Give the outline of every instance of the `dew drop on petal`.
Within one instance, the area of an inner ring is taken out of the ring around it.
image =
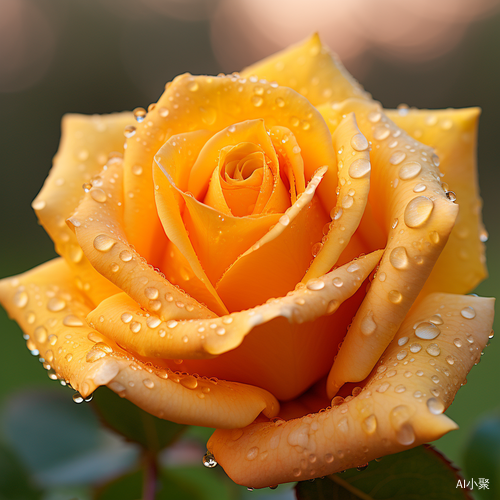
[[[99,251],[102,252],[107,252],[116,244],[116,240],[115,240],[104,234],[100,234],[94,239],[93,244],[94,248]]]
[[[433,210],[434,206],[433,201],[427,197],[421,196],[415,198],[408,203],[405,209],[404,216],[404,220],[406,225],[411,228],[416,228],[422,226],[429,218]]]
[[[471,319],[475,318],[476,314],[475,310],[471,307],[469,306],[462,309],[461,312],[462,317],[466,318],[467,319]]]
[[[419,324],[415,330],[415,335],[421,339],[430,340],[435,339],[441,332],[439,328],[435,324],[428,322],[424,322]]]
[[[353,161],[349,168],[349,174],[352,178],[356,179],[364,177],[371,172],[371,165],[369,159],[360,158]]]
[[[434,343],[432,343],[427,346],[426,350],[428,354],[434,357],[436,357],[440,355],[441,351],[438,345]]]
[[[432,397],[427,400],[427,406],[430,412],[435,415],[439,415],[442,414],[445,408],[443,403],[439,400],[436,398]]]

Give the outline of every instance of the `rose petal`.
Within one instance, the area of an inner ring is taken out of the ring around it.
[[[238,348],[209,360],[184,360],[182,364],[188,371],[257,385],[271,391],[279,400],[286,401],[296,397],[327,374],[350,322],[365,293],[365,288],[362,284],[382,255],[379,250],[308,283],[308,287],[302,285],[285,297],[269,300],[267,304],[253,309],[266,319],[275,318],[254,327]]]
[[[145,314],[143,310],[138,308],[137,303],[125,294],[118,294],[104,301],[87,316],[92,326],[130,351],[149,358],[188,359],[209,358],[226,352],[239,346],[243,340],[254,328],[280,317],[286,318],[291,323],[311,322],[325,315],[333,313],[348,297],[352,296],[362,282],[373,268],[380,257],[381,252],[376,252],[356,261],[356,271],[347,271],[347,265],[324,276],[315,283],[311,282],[309,288],[303,287],[284,297],[252,309],[217,318],[161,321],[159,317],[153,314]],[[339,287],[340,282],[346,284]],[[310,292],[316,288],[315,293]]]
[[[144,260],[129,244],[123,230],[122,160],[115,159],[106,165],[101,174],[102,186],[91,190],[86,194],[77,211],[68,221],[73,228],[83,251],[95,269],[106,277],[144,308],[159,315],[163,320],[187,318],[214,317],[215,314],[166,280],[162,275],[147,264]]]
[[[280,125],[289,127],[293,132],[301,149],[306,167],[306,178],[310,179],[319,167],[327,165],[330,169],[319,192],[322,199],[331,200],[329,193],[334,192],[337,184],[333,151],[329,132],[322,118],[309,101],[290,89],[248,79],[239,79],[234,76],[215,77],[183,75],[173,81],[154,107],[137,127],[134,137],[128,139],[125,162],[124,191],[132,197],[127,197],[124,217],[128,239],[142,255],[147,255],[155,245],[155,239],[163,232],[160,223],[155,217],[145,219],[139,215],[145,211],[154,210],[154,193],[151,168],[153,157],[160,148],[172,135],[203,129],[216,132],[244,120],[264,119],[267,128]],[[140,176],[133,174],[134,170],[143,169]],[[332,206],[324,205],[329,212]]]
[[[367,96],[362,88],[346,70],[336,55],[330,52],[328,48],[322,44],[317,33],[308,39],[273,55],[241,71],[242,76],[247,77],[254,75],[271,81],[275,81],[284,86],[292,88],[306,97],[315,106],[331,101],[341,101],[349,97],[357,97],[361,98]]]
[[[269,417],[275,416],[279,410],[279,404],[273,396],[262,389],[232,382],[207,380],[187,374],[178,374],[164,366],[164,362],[156,360],[155,366],[132,357],[113,342],[89,327],[84,318],[90,310],[84,297],[72,283],[71,271],[62,259],[56,259],[22,275],[0,281],[0,301],[29,337],[28,347],[39,350],[40,354],[61,379],[66,381],[85,398],[101,385],[107,385],[113,390],[156,416],[184,424],[230,428],[249,424],[262,412]]]
[[[203,275],[195,270],[202,268],[212,283],[216,283],[227,268],[247,249],[267,233],[270,227],[278,222],[281,214],[268,214],[257,217],[235,217],[220,212],[210,207],[184,192],[173,182],[170,173],[173,164],[178,171],[188,156],[185,151],[190,148],[190,134],[183,134],[181,141],[178,136],[174,136],[161,148],[156,157],[157,166],[154,171],[158,212],[167,236],[177,247],[187,259],[189,266],[198,277]],[[260,120],[234,125],[234,131],[230,132],[226,129],[213,137],[207,147],[212,154],[217,149],[216,159],[210,159],[207,152],[198,158],[213,166],[217,160],[219,150],[225,143],[220,136],[236,136],[235,143],[241,142],[252,129],[262,137],[256,140],[263,144],[266,139],[274,155],[274,151]],[[188,275],[189,280],[175,281],[190,294],[192,290],[193,278]],[[176,260],[172,259],[166,265],[166,269],[177,266]],[[199,191],[198,196],[204,197],[203,193]]]
[[[348,402],[319,413],[288,421],[255,423],[243,429],[230,431],[216,430],[208,443],[209,449],[231,478],[237,483],[253,487],[263,487],[281,483],[322,476],[364,464],[383,455],[394,453],[434,440],[458,426],[442,413],[453,399],[456,392],[487,342],[493,319],[493,299],[442,294],[432,294],[408,315],[377,368],[371,373],[362,392]],[[435,340],[423,341],[415,337],[414,323],[434,317],[438,311],[443,321],[440,334]],[[473,319],[463,318],[463,308],[471,308],[476,312]],[[411,347],[417,341],[424,347],[418,352],[410,352]],[[440,353],[427,349],[433,343],[437,344]]]
[[[366,377],[389,343],[421,290],[446,242],[453,226],[459,207],[447,198],[441,186],[439,170],[432,160],[433,150],[412,139],[386,118],[378,104],[354,99],[350,99],[341,104],[320,109],[333,128],[345,113],[355,112],[359,128],[366,138],[374,143],[370,156],[372,165],[369,201],[373,215],[381,227],[386,228],[388,243],[377,274],[378,278],[373,281],[367,296],[358,311],[331,371],[328,382],[328,393],[332,397],[343,383],[360,381]],[[420,184],[426,185],[426,191],[420,193],[414,189]],[[351,362],[354,356],[357,360],[355,364]],[[370,233],[363,237],[370,240]]]
[[[88,116],[73,114],[65,115],[62,122],[62,135],[59,149],[54,159],[53,167],[40,192],[33,202],[33,206],[41,223],[54,242],[57,252],[66,259],[76,278],[77,285],[96,303],[118,291],[111,283],[96,272],[85,257],[74,235],[64,222],[74,211],[84,194],[83,185],[87,184],[100,172],[110,153],[123,152],[124,134],[124,127],[134,121],[131,113],[115,113],[117,114]]]
[[[461,293],[467,293],[474,289],[487,275],[485,260],[485,246],[483,242],[487,239],[487,234],[482,223],[481,216],[482,201],[479,194],[476,159],[477,125],[480,112],[479,108],[454,110],[420,110],[412,109],[404,113],[388,110],[387,114],[395,123],[421,142],[434,148],[439,158],[439,168],[444,175],[443,179],[456,196],[460,208],[456,223],[445,247],[424,287],[423,294],[438,291]]]
[[[100,351],[101,356],[96,358],[94,363],[86,363],[87,352],[98,342],[108,342],[86,323],[85,317],[91,309],[85,296],[76,288],[71,270],[63,259],[56,259],[18,276],[0,281],[0,300],[12,319],[16,321],[28,338],[27,343],[30,350],[38,350],[40,355],[60,379],[64,380],[85,397],[89,395],[111,375],[113,375],[113,363],[106,357],[106,350],[112,350],[107,343],[101,345],[105,350]]]
[[[315,175],[302,195],[280,219],[276,225],[233,263],[217,283],[216,290],[230,311],[242,310],[262,303],[271,297],[281,297],[294,288],[303,276],[311,261],[313,246],[321,240],[323,228],[328,219],[315,193],[325,174],[326,168],[321,168]]]
[[[359,225],[367,203],[370,186],[370,166],[369,145],[367,139],[362,135],[357,126],[354,114],[352,113],[345,117],[332,135],[334,148],[337,153],[337,160],[339,184],[337,200],[337,204],[331,215],[332,220],[328,232],[322,242],[322,246],[307,272],[302,280],[304,284],[310,279],[317,278],[329,270],[334,266]]]

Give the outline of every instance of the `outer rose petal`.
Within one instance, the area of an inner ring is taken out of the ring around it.
[[[0,281],[0,300],[9,314],[29,337],[27,344],[30,350],[37,349],[45,360],[56,372],[59,378],[67,381],[84,396],[91,394],[97,387],[110,381],[117,373],[108,359],[103,357],[94,363],[86,363],[86,354],[96,343],[105,340],[86,324],[85,317],[91,309],[86,298],[74,285],[74,279],[70,269],[63,259],[55,259],[21,275]]]
[[[337,160],[339,184],[337,204],[331,216],[332,220],[328,232],[323,240],[321,249],[302,280],[305,283],[310,279],[319,277],[334,266],[359,225],[367,204],[370,185],[370,162],[368,142],[358,129],[354,115],[352,112],[344,119],[332,135],[334,148],[337,153]]]
[[[241,72],[242,76],[249,77],[253,75],[272,81],[276,81],[281,85],[292,88],[306,97],[315,106],[331,101],[341,101],[350,97],[356,97],[361,98],[369,96],[346,70],[336,55],[330,52],[328,48],[322,45],[318,34],[314,34],[312,37],[254,64]]]
[[[57,259],[17,277],[5,279],[0,282],[0,299],[7,310],[30,338],[27,343],[31,350],[38,349],[40,354],[55,371],[58,376],[68,382],[85,397],[101,385],[106,385],[153,415],[180,423],[221,428],[229,428],[248,425],[262,412],[269,417],[275,416],[279,410],[279,404],[271,394],[259,388],[231,382],[202,379],[191,375],[175,373],[164,366],[164,362],[156,360],[155,366],[133,358],[114,343],[88,326],[84,318],[91,308],[85,303],[85,298],[73,284],[71,271],[62,259]]]
[[[122,160],[118,159],[108,162],[101,174],[102,182],[101,188],[93,188],[85,196],[74,215],[68,221],[74,229],[79,243],[88,259],[97,270],[125,292],[145,309],[155,313],[164,320],[187,318],[210,318],[216,315],[169,282],[158,272],[148,265],[144,260],[129,244],[123,230]]]
[[[378,103],[350,99],[339,105],[320,108],[332,129],[345,113],[355,112],[359,128],[374,145],[370,154],[372,166],[369,204],[380,226],[387,228],[388,240],[385,252],[375,279],[348,332],[328,380],[328,391],[330,396],[334,395],[343,383],[363,380],[373,367],[393,337],[422,288],[446,242],[456,219],[458,207],[447,198],[441,186],[439,169],[434,163],[432,150],[409,137],[384,116]]]
[[[296,137],[306,168],[306,179],[310,179],[319,167],[327,165],[330,169],[320,189],[320,196],[324,202],[329,199],[328,194],[334,192],[337,184],[334,166],[334,157],[329,132],[322,118],[309,101],[289,88],[259,82],[255,79],[239,79],[234,76],[213,77],[184,75],[177,78],[171,83],[156,105],[138,126],[134,137],[128,140],[125,162],[124,189],[127,194],[124,218],[128,238],[141,255],[147,256],[154,246],[155,238],[163,231],[157,217],[143,218],[140,214],[154,211],[154,192],[151,168],[153,157],[161,146],[173,135],[203,129],[216,132],[244,120],[264,119],[268,128],[278,125],[289,127]],[[199,188],[194,181],[187,188],[194,193]],[[134,174],[134,170],[143,172],[139,176]],[[325,205],[328,211],[333,207]]]
[[[449,189],[456,193],[460,210],[454,227],[447,243],[423,289],[423,294],[438,291],[461,293],[467,293],[474,289],[487,275],[485,263],[485,247],[482,241],[487,237],[481,218],[482,201],[479,195],[476,158],[477,125],[480,112],[479,108],[453,110],[410,110],[402,115],[399,111],[388,110],[387,115],[398,125],[419,141],[434,148],[440,160],[439,168],[444,175],[443,180],[449,185]]]
[[[358,259],[355,263],[341,267],[321,277],[322,288],[319,280],[309,283],[310,288],[302,287],[286,296],[248,310],[217,318],[161,322],[157,316],[144,313],[132,299],[125,294],[118,294],[104,301],[88,315],[89,322],[99,331],[130,351],[149,358],[186,359],[209,358],[226,352],[239,346],[247,334],[257,327],[278,318],[286,318],[290,324],[310,322],[329,314],[333,314],[344,301],[352,296],[377,263],[381,255],[380,251]]]
[[[106,162],[110,153],[123,152],[124,136],[123,131],[125,126],[135,121],[131,113],[125,112],[113,114],[88,116],[73,114],[65,115],[62,122],[62,135],[59,149],[54,159],[54,165],[40,192],[33,202],[33,206],[41,223],[54,242],[56,251],[65,258],[76,278],[77,286],[82,290],[96,303],[118,291],[111,283],[94,270],[84,255],[74,235],[64,222],[74,211],[84,194],[83,185],[89,183],[91,179],[99,173]]]
[[[493,320],[493,299],[442,294],[432,294],[424,299],[407,317],[376,368],[369,376],[361,393],[345,402],[319,413],[288,421],[255,423],[243,429],[228,431],[216,430],[208,443],[209,449],[231,478],[239,484],[258,487],[322,476],[360,465],[383,455],[394,453],[438,438],[458,426],[442,413],[451,401],[487,342]],[[414,323],[428,320],[439,322],[436,317],[443,321],[439,326],[441,333],[436,339],[425,341],[415,337]],[[411,346],[418,344],[424,346],[417,352],[411,352]]]

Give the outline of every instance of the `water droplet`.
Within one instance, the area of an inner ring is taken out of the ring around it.
[[[317,291],[322,289],[326,286],[325,285],[324,281],[318,279],[314,279],[309,281],[308,281],[306,285],[307,289],[314,291]]]
[[[27,304],[29,299],[28,294],[24,291],[20,290],[22,291],[19,291],[14,295],[13,300],[14,305],[18,307],[19,308],[24,308]]]
[[[405,345],[408,341],[408,337],[404,336],[406,337],[400,337],[402,338],[398,339],[398,345],[401,346]]]
[[[141,107],[138,107],[134,109],[133,113],[136,120],[136,121],[140,123],[141,122],[145,119],[146,115],[147,114],[145,109]]]
[[[285,102],[281,97],[277,97],[279,98],[276,98],[275,103],[276,101],[277,106],[281,108],[285,106]]]
[[[137,176],[140,176],[143,172],[143,167],[140,165],[134,165],[132,168],[132,173]]]
[[[132,332],[135,333],[141,332],[140,331],[142,327],[141,323],[134,321],[135,322],[131,322],[129,327]]]
[[[433,397],[434,398],[429,398],[427,401],[427,406],[430,412],[436,415],[439,415],[443,413],[445,408],[443,403],[439,400]]]
[[[90,192],[90,194],[93,200],[100,203],[104,203],[107,199],[105,192],[101,189],[97,188],[93,188]]]
[[[395,304],[397,304],[401,302],[403,298],[402,294],[398,291],[396,290],[392,290],[388,293],[388,297],[389,301]]]
[[[413,190],[415,193],[419,193],[425,191],[427,187],[426,186],[425,184],[419,183],[413,189]]]
[[[462,342],[459,338],[455,338],[454,341],[454,345],[459,348],[462,346]]]
[[[378,111],[373,111],[369,113],[367,117],[369,121],[373,123],[377,123],[381,118],[382,116],[380,112]]]
[[[403,164],[399,170],[399,174],[400,179],[405,180],[409,180],[415,177],[420,173],[421,169],[421,163],[414,161]]]
[[[369,159],[360,158],[353,161],[349,168],[349,174],[352,178],[356,179],[364,177],[371,171],[371,165]]]
[[[187,84],[187,89],[192,92],[196,92],[198,90],[199,86],[197,81],[192,81]]]
[[[416,228],[422,226],[429,218],[433,210],[434,205],[432,200],[424,196],[420,196],[415,198],[408,203],[405,209],[404,220],[407,226],[412,228]]]
[[[204,455],[203,460],[203,465],[208,468],[213,468],[217,466],[218,464],[214,457],[211,453],[207,452],[208,453]]]
[[[312,256],[315,257],[318,255],[323,247],[323,243],[319,242],[315,244],[314,244],[311,250]]]
[[[335,277],[334,279],[333,277],[332,284],[335,286],[339,288],[343,286],[343,282],[341,278],[339,277]]]
[[[151,389],[153,389],[155,386],[154,382],[150,379],[149,380],[148,378],[143,380],[143,384],[146,388]]]
[[[288,226],[290,222],[290,219],[288,215],[286,214],[285,214],[279,219],[279,223],[280,223],[284,226]]]
[[[410,348],[409,348],[412,353],[419,353],[422,348],[422,346],[421,345],[417,343],[414,343],[410,345]]]
[[[76,316],[71,314],[66,316],[63,320],[63,325],[65,326],[74,327],[83,326],[84,324],[82,320]]]
[[[76,404],[80,404],[84,402],[84,398],[79,394],[81,393],[76,392],[72,397],[73,400]]]
[[[147,299],[154,300],[158,298],[159,294],[159,290],[153,287],[149,287],[145,289],[144,293]]]
[[[370,435],[374,433],[376,431],[377,427],[377,420],[375,415],[373,413],[366,418],[365,418],[362,424],[363,428],[363,429],[366,433]]]
[[[53,346],[54,345],[57,343],[58,339],[57,335],[53,334],[50,334],[48,338],[49,344]]]
[[[446,195],[447,199],[453,202],[455,202],[457,199],[456,193],[452,191],[446,191]]]
[[[427,346],[426,350],[428,354],[434,357],[436,357],[440,355],[441,351],[438,345],[434,343],[432,343]]]
[[[133,318],[133,316],[131,313],[127,312],[126,312],[121,315],[121,319],[123,322],[123,323],[127,324],[131,322]]]
[[[393,153],[390,158],[389,161],[392,165],[397,165],[401,163],[406,158],[406,154],[403,152],[398,150]]]
[[[405,247],[401,246],[393,249],[390,255],[390,261],[393,267],[397,269],[405,269],[408,265],[408,256]]]
[[[193,390],[197,388],[198,386],[198,382],[196,378],[196,377],[190,375],[180,379],[180,384],[184,387],[188,389]]]
[[[488,241],[489,235],[487,231],[486,231],[483,227],[480,232],[480,241],[484,243]]]
[[[333,220],[338,220],[342,216],[343,212],[342,208],[340,208],[334,207],[336,208],[332,209],[330,216],[332,219]]]
[[[475,310],[473,309],[474,308],[469,306],[462,309],[461,312],[462,317],[466,318],[467,319],[471,319],[475,318],[476,314]]]
[[[134,136],[136,132],[136,127],[132,125],[129,125],[124,128],[124,134],[126,138],[130,138]]]
[[[430,340],[435,339],[441,332],[439,328],[434,324],[430,322],[424,322],[419,324],[415,330],[415,335],[421,339]]]
[[[407,351],[405,350],[401,350],[396,356],[396,358],[400,361],[404,359],[407,355]]]
[[[32,204],[32,208],[35,210],[41,210],[45,208],[46,204],[47,203],[43,200],[34,200]]]
[[[119,255],[120,259],[124,262],[129,262],[133,257],[132,253],[127,250],[123,250]]]
[[[400,384],[401,385],[396,386],[394,390],[395,393],[402,393],[406,391],[406,387],[404,385]]]
[[[376,392],[383,393],[390,387],[390,383],[386,382],[379,386]]]
[[[34,331],[34,336],[38,343],[44,343],[47,339],[47,329],[43,326],[38,326]]]
[[[292,152],[295,154],[299,154],[301,151],[300,145],[299,147],[298,145],[293,147]]]
[[[375,140],[383,140],[389,137],[390,133],[391,133],[389,128],[382,124],[378,125],[377,125],[374,131],[373,136]]]
[[[156,328],[161,324],[161,320],[157,317],[150,316],[146,321],[147,326],[152,329]]]
[[[354,201],[353,197],[348,195],[347,195],[343,197],[341,204],[343,208],[349,208],[353,205]]]
[[[435,154],[433,154],[431,158],[431,159],[435,166],[439,167],[440,163],[439,157]]]
[[[57,297],[53,297],[48,301],[47,305],[47,309],[50,311],[54,312],[58,312],[62,310],[66,307],[66,301],[62,299]]]
[[[373,313],[372,311],[368,311],[367,315],[363,318],[361,322],[360,329],[363,334],[368,335],[372,334],[376,329],[377,325],[373,319]]]
[[[251,103],[256,107],[260,107],[263,104],[264,100],[261,96],[257,95],[253,95],[251,99]]]
[[[101,252],[106,252],[110,250],[116,243],[116,241],[108,236],[109,235],[101,234],[94,239],[93,244],[93,245],[95,249]]]
[[[254,460],[257,456],[259,452],[259,448],[257,447],[253,447],[249,449],[246,456],[247,460]]]

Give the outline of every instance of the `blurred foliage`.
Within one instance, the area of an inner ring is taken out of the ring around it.
[[[334,499],[351,500],[409,500],[462,500],[468,497],[467,491],[457,486],[458,481],[464,479],[457,475],[457,470],[439,453],[430,446],[423,445],[404,452],[384,457],[380,462],[375,461],[370,463],[367,469],[363,470],[351,469],[342,473],[332,475],[320,480],[299,482],[296,487],[297,500],[328,500]]]

